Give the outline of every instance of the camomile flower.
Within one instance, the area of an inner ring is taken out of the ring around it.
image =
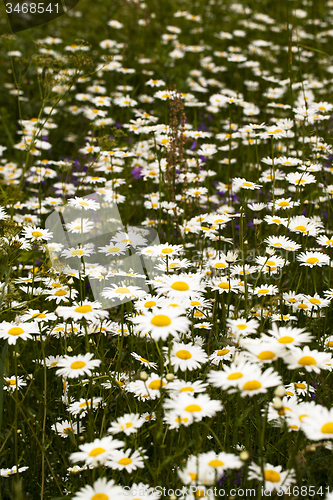
[[[61,256],[63,256],[67,259],[75,257],[80,259],[86,256],[90,256],[91,254],[95,253],[94,248],[90,245],[82,245],[84,246],[72,247],[71,247],[62,251]]]
[[[179,410],[170,410],[170,411],[164,413],[164,419],[163,419],[166,425],[168,425],[168,429],[178,429],[182,426],[186,427],[192,424],[194,422],[193,421],[192,417],[183,412],[181,417]]]
[[[27,323],[18,323],[2,322],[0,325],[0,338],[7,340],[9,345],[14,345],[20,337],[23,340],[32,339],[31,333],[39,333],[39,329],[37,323],[33,322]]]
[[[42,322],[41,323],[49,321],[53,321],[57,319],[56,315],[45,310],[43,312],[39,310],[29,309],[26,313],[22,315],[20,319],[24,321],[28,321],[32,319],[36,322],[38,323]]]
[[[264,221],[265,221],[270,225],[272,225],[273,224],[286,226],[288,221],[288,219],[287,218],[283,218],[276,215],[273,216],[267,215],[264,217]]]
[[[108,256],[116,256],[123,255],[127,252],[128,246],[126,242],[122,243],[120,242],[116,245],[112,242],[110,242],[110,244],[103,247],[99,247],[99,253],[103,253]]]
[[[188,329],[190,325],[190,321],[187,317],[183,315],[183,309],[175,308],[154,308],[152,312],[144,312],[144,314],[139,316],[133,317],[131,319],[135,326],[135,331],[143,335],[149,334],[155,341],[161,339],[166,340],[170,334],[177,339],[180,333],[185,333]]]
[[[68,437],[70,432],[74,433],[72,434],[76,434],[79,432],[84,432],[86,428],[78,426],[80,425],[76,422],[72,423],[67,420],[61,422],[58,422],[50,427],[52,428],[51,429],[61,436],[62,438],[66,438]]]
[[[182,371],[186,371],[187,369],[191,371],[195,369],[200,368],[201,364],[206,362],[208,358],[207,354],[200,346],[189,344],[180,343],[174,342],[171,350],[170,355],[168,355],[168,347],[164,348],[165,353],[165,357],[170,356],[166,361],[166,364],[171,363],[176,372],[179,368]]]
[[[280,198],[268,204],[269,208],[273,208],[273,206],[275,210],[286,210],[286,209],[295,207],[300,205],[300,203],[291,199],[292,198]]]
[[[274,361],[279,358],[284,356],[285,352],[284,346],[278,343],[276,340],[272,339],[268,340],[269,341],[258,339],[246,339],[241,341],[241,346],[248,351],[249,355],[251,361],[254,360],[260,363],[270,363]]]
[[[328,255],[315,251],[307,251],[305,252],[301,252],[303,253],[297,255],[296,259],[300,262],[300,265],[303,265],[311,267],[311,268],[315,266],[321,267],[324,265],[328,265],[330,260]]]
[[[273,254],[267,257],[265,256],[258,256],[255,260],[258,265],[257,270],[266,274],[274,274],[278,273],[281,268],[288,263],[286,260]]]
[[[247,276],[256,272],[257,271],[257,267],[255,266],[251,266],[248,264],[244,264],[244,266],[240,265],[234,265],[230,267],[230,272],[231,276],[236,276],[234,275],[243,276]]]
[[[304,432],[308,439],[313,440],[329,439],[333,439],[333,408],[328,409],[320,405],[315,405],[304,419],[302,419],[301,428],[303,432]]]
[[[215,350],[209,357],[209,361],[215,365],[217,365],[222,361],[228,361],[232,359],[234,355],[235,351],[235,347],[234,346],[226,345],[226,346],[220,349]]]
[[[92,360],[93,354],[89,353],[84,354],[86,355],[70,356],[66,355],[58,362],[57,367],[60,369],[57,369],[56,374],[67,378],[75,378],[84,375],[90,376],[92,375],[91,371],[100,365],[101,361],[93,359]]]
[[[274,466],[268,463],[264,464],[263,471],[264,477],[262,477],[262,469],[258,464],[252,463],[249,467],[248,479],[251,480],[255,479],[260,481],[264,481],[264,489],[270,492],[275,491],[283,491],[286,493],[292,484],[296,482],[294,469],[290,469],[285,471],[282,470],[282,466]]]
[[[44,298],[49,301],[50,300],[56,300],[56,304],[58,304],[62,302],[68,302],[70,298],[71,299],[75,299],[78,295],[78,291],[74,289],[70,289],[69,287],[62,286],[62,287],[50,290],[45,290],[43,293],[48,296]]]
[[[81,234],[90,232],[94,227],[95,224],[87,218],[78,218],[73,221],[65,225],[68,232],[76,234]]]
[[[136,431],[143,425],[144,419],[138,414],[132,413],[130,414],[126,414],[120,417],[114,422],[112,422],[108,430],[111,434],[115,434],[123,432],[128,435],[138,432]]]
[[[92,486],[88,485],[82,488],[77,492],[73,498],[73,500],[123,500],[124,496],[122,487],[116,485],[114,480],[112,478],[109,482],[105,477],[101,478],[94,482]]]
[[[302,368],[308,372],[313,372],[319,373],[323,369],[330,369],[331,357],[330,353],[323,352],[319,352],[316,350],[311,350],[307,345],[303,349],[295,347],[288,352],[285,358],[288,367],[290,370]]]
[[[315,392],[315,388],[311,385],[309,384],[305,381],[297,381],[299,382],[294,382],[290,384],[285,387],[286,391],[286,395],[289,396],[295,395],[298,396],[305,396],[309,393],[310,394],[314,394]]]
[[[14,392],[17,388],[18,390],[27,385],[27,383],[24,379],[23,376],[17,376],[16,378],[14,374],[13,376],[9,377],[3,377],[4,385],[3,389],[6,390]]]
[[[253,396],[262,393],[266,393],[268,388],[280,385],[282,384],[282,380],[280,376],[276,373],[272,367],[271,367],[260,373],[251,373],[240,379],[238,386],[241,392],[241,396]]]
[[[163,280],[160,282],[154,281],[154,286],[159,294],[168,294],[169,297],[193,298],[197,295],[203,290],[203,286],[201,283],[202,274],[187,275],[189,274],[179,274],[174,276],[163,276]]]
[[[237,190],[244,189],[251,190],[260,189],[262,186],[251,181],[248,181],[244,178],[239,178],[237,177],[232,179],[233,189],[235,191],[239,191]]]
[[[222,276],[217,278],[212,281],[212,284],[210,284],[212,292],[213,291],[218,291],[220,294],[233,292],[237,294],[239,291],[239,281],[235,279],[227,277],[222,277]]]
[[[94,211],[100,208],[100,204],[94,200],[89,198],[82,198],[75,196],[75,197],[68,200],[68,204],[73,207],[78,209],[85,210],[94,210]]]
[[[113,457],[116,450],[124,446],[125,443],[122,441],[114,439],[110,436],[108,436],[101,439],[96,439],[92,442],[83,444],[79,446],[80,451],[72,453],[70,456],[70,460],[76,463],[84,460],[87,465],[91,465],[94,467],[105,464],[108,459]]]
[[[230,328],[233,335],[236,336],[236,340],[237,342],[240,335],[245,336],[250,335],[248,334],[256,333],[259,327],[259,323],[257,320],[253,319],[247,320],[243,318],[235,319],[229,319],[228,317],[227,322],[227,326]]]
[[[278,287],[275,285],[260,285],[262,286],[257,286],[254,290],[254,295],[262,296],[271,295],[276,295],[279,291]]]
[[[103,310],[98,310],[103,306],[98,302],[92,302],[84,300],[81,305],[77,303],[73,303],[72,307],[62,306],[58,306],[55,311],[57,315],[62,317],[66,320],[70,318],[76,321],[80,320],[84,318],[88,321],[95,321],[98,319],[104,318],[108,316],[108,312]]]
[[[207,378],[208,382],[214,386],[222,389],[223,390],[234,389],[230,392],[235,392],[235,388],[238,387],[239,381],[244,379],[248,375],[255,372],[258,376],[261,372],[259,366],[252,363],[244,359],[244,360],[238,363],[232,362],[229,366],[223,365],[221,370],[213,370],[208,373]]]
[[[23,234],[24,238],[28,239],[34,242],[41,240],[50,241],[53,237],[53,233],[51,232],[47,229],[43,229],[39,227],[25,227],[23,230]]]
[[[178,394],[169,399],[165,399],[163,405],[166,410],[176,412],[178,411],[178,415],[182,418],[187,417],[191,422],[196,421],[201,421],[205,417],[213,417],[218,411],[222,411],[223,407],[219,400],[211,400],[207,394],[200,394],[195,397],[186,393]]]
[[[208,384],[204,383],[200,380],[192,382],[187,382],[183,380],[178,380],[176,379],[171,382],[167,384],[166,389],[169,391],[176,393],[183,393],[188,392],[192,394],[200,393],[205,392],[206,388],[207,388]]]
[[[291,218],[288,225],[288,229],[294,232],[305,235],[316,236],[321,228],[322,224],[304,216],[296,216]]]
[[[330,300],[326,299],[322,299],[316,292],[314,295],[315,296],[307,295],[303,295],[304,299],[312,304],[312,306],[319,309],[320,308],[329,307],[330,303]]]
[[[126,472],[131,473],[135,470],[139,468],[144,468],[144,459],[148,459],[148,456],[144,455],[145,450],[140,447],[131,454],[132,449],[122,450],[114,450],[109,460],[105,464],[106,466],[111,468],[114,470],[126,470]]]
[[[264,339],[272,337],[276,339],[279,344],[288,347],[297,347],[305,343],[309,343],[313,339],[312,335],[306,332],[304,328],[278,326],[276,323],[272,323],[271,330],[268,330],[268,335],[265,335]]]
[[[263,241],[270,247],[277,248],[281,248],[288,251],[295,251],[301,248],[301,245],[288,238],[284,236],[270,236]]]
[[[90,409],[97,409],[100,405],[102,401],[102,397],[96,397],[93,400],[91,399],[84,400],[86,399],[82,398],[80,400],[70,404],[68,409],[71,414],[75,416],[78,416],[83,417],[87,414],[87,410]]]
[[[306,172],[292,172],[288,174],[287,174],[285,178],[289,183],[294,185],[303,187],[304,186],[308,184],[317,182],[315,176]]]
[[[327,248],[333,247],[333,234],[331,237],[327,237],[326,234],[324,235],[320,235],[316,240],[319,245],[324,247]]]
[[[217,479],[218,481],[227,469],[240,469],[244,465],[242,461],[235,455],[231,453],[221,452],[216,454],[213,450],[208,452],[199,454],[198,457],[198,473],[197,482],[201,484],[214,484]],[[209,474],[211,477],[211,482],[207,482],[207,477]]]
[[[266,203],[255,203],[251,202],[253,203],[248,203],[247,205],[252,211],[257,212],[262,210],[268,206]]]
[[[121,284],[113,284],[109,287],[105,287],[101,292],[101,296],[108,299],[115,300],[125,301],[132,300],[138,297],[145,295],[146,292],[142,289],[140,287]]]
[[[156,363],[149,361],[143,357],[134,352],[132,352],[131,355],[132,356],[137,360],[144,366],[150,368],[154,369],[153,370],[157,369],[157,363]]]

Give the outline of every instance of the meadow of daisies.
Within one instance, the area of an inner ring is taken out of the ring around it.
[[[46,25],[10,36],[1,5],[0,106],[0,499],[133,500],[243,498],[333,498],[333,400],[332,383],[333,313],[332,135],[333,125],[332,1],[288,0],[284,2],[211,0],[199,1],[82,0],[70,13]]]

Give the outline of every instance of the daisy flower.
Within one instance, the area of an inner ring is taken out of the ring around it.
[[[93,400],[91,399],[84,400],[86,399],[82,398],[78,401],[70,404],[69,408],[69,412],[73,415],[75,416],[80,415],[80,417],[84,417],[87,413],[87,409],[89,408],[94,409],[98,408],[101,402],[102,402],[102,398],[100,397],[96,397]]]
[[[146,292],[142,289],[140,287],[121,284],[118,287],[118,284],[113,284],[109,287],[105,287],[101,292],[101,296],[107,299],[115,300],[126,301],[132,300],[138,297],[145,295]]]
[[[227,345],[223,348],[214,351],[209,357],[209,361],[215,365],[217,365],[222,361],[231,360],[234,355],[235,351],[235,347]]]
[[[75,422],[73,424],[67,420],[66,420],[61,422],[58,422],[50,427],[52,428],[51,429],[57,433],[63,438],[67,438],[68,437],[70,432],[74,433],[72,434],[76,434],[79,432],[84,432],[86,428],[82,427],[79,427],[79,423]]]
[[[17,341],[20,337],[23,340],[32,339],[31,333],[39,333],[38,324],[33,322],[27,323],[18,323],[2,322],[0,325],[0,338],[8,340],[8,345],[15,345]]]
[[[84,246],[75,247],[71,247],[62,251],[61,256],[67,257],[66,258],[66,259],[74,257],[81,258],[85,256],[90,256],[90,255],[95,253],[94,248],[90,245],[82,245]]]
[[[116,450],[124,446],[125,443],[122,441],[114,439],[110,436],[108,436],[101,439],[96,439],[92,442],[80,445],[79,447],[80,451],[72,453],[70,456],[70,460],[73,462],[85,461],[86,465],[91,465],[94,467],[105,464],[107,460],[113,457]]]
[[[310,440],[333,439],[333,408],[328,409],[320,405],[315,405],[311,410],[307,416],[302,420],[301,428],[306,435]]]
[[[131,355],[132,356],[137,360],[144,366],[150,368],[154,370],[157,369],[157,363],[151,362],[134,352],[132,352]]]
[[[245,336],[250,335],[248,334],[256,333],[259,327],[259,323],[257,320],[253,319],[247,320],[243,318],[238,318],[240,319],[227,319],[227,325],[231,330],[232,334],[236,337],[237,342],[240,335]]]
[[[333,234],[330,238],[326,236],[326,233],[325,235],[321,235],[316,239],[317,243],[321,246],[323,246],[327,248],[333,247]]]
[[[3,388],[5,390],[11,390],[13,393],[17,388],[18,390],[27,385],[27,383],[24,379],[23,376],[17,376],[17,379],[14,375],[9,378],[7,377],[3,377],[4,383],[5,384]]]
[[[174,395],[171,399],[165,399],[163,404],[165,409],[174,412],[178,412],[179,417],[184,418],[184,417],[188,418],[191,422],[196,421],[201,421],[205,417],[212,417],[219,411],[223,410],[222,403],[218,400],[211,400],[207,394],[200,394],[196,397],[190,395],[185,393]]]
[[[307,345],[303,349],[299,348],[294,348],[289,351],[285,358],[285,362],[287,363],[289,369],[291,370],[300,368],[304,369],[308,372],[314,371],[319,374],[322,369],[330,369],[329,363],[331,362],[331,354],[323,352],[319,352],[316,350],[311,350]]]
[[[174,342],[171,349],[170,358],[166,362],[167,365],[170,361],[176,372],[179,368],[182,371],[186,371],[187,369],[191,371],[195,369],[200,368],[201,364],[207,362],[208,357],[205,351],[199,346],[190,344],[178,343]],[[164,349],[166,357],[168,354],[168,346]]]
[[[264,240],[264,241],[269,247],[278,248],[283,248],[284,250],[291,251],[295,251],[301,248],[301,245],[288,238],[284,236],[269,236],[269,237]]]
[[[268,463],[264,464],[263,470],[264,476],[262,478],[262,470],[260,466],[254,463],[252,463],[249,468],[249,472],[248,477],[249,480],[255,479],[260,481],[264,481],[264,489],[270,492],[275,491],[283,491],[287,493],[289,487],[296,482],[294,469],[291,469],[286,471],[282,471],[282,466],[274,466]]]
[[[279,291],[278,287],[275,285],[262,285],[259,287],[258,285],[254,290],[254,295],[263,296],[270,295],[274,295],[278,293]]]
[[[208,382],[214,386],[222,389],[226,390],[237,387],[239,382],[249,375],[255,373],[259,375],[261,372],[259,367],[245,360],[238,363],[233,362],[228,366],[223,365],[222,370],[213,370],[208,373],[207,378]],[[234,388],[231,392],[235,392]]]
[[[280,385],[282,384],[282,380],[280,376],[271,367],[261,373],[252,373],[243,378],[239,382],[239,387],[242,396],[251,396],[256,395],[262,393],[266,393],[268,388]]]
[[[100,204],[99,203],[92,199],[86,198],[82,198],[75,196],[75,198],[72,198],[68,200],[68,204],[73,207],[78,209],[85,210],[94,210],[94,211],[100,208]]]
[[[251,190],[260,189],[261,186],[262,188],[262,185],[257,184],[251,181],[248,181],[244,178],[239,178],[237,177],[232,179],[233,186],[233,190],[236,191],[238,191],[240,189],[244,189]]]
[[[192,382],[187,382],[183,380],[178,380],[176,379],[169,383],[168,383],[166,388],[167,390],[172,392],[179,393],[189,392],[192,394],[200,393],[205,391],[208,385],[208,384],[204,383],[200,380]]]
[[[94,227],[95,224],[87,218],[78,218],[71,222],[66,224],[65,226],[68,232],[76,234],[81,234],[90,232]]]
[[[227,277],[221,277],[217,278],[212,281],[211,290],[214,291],[218,291],[220,294],[225,293],[233,292],[237,294],[239,291],[239,281],[235,279]]]
[[[214,484],[217,478],[218,481],[227,469],[239,469],[244,465],[242,461],[235,455],[231,453],[221,452],[216,454],[213,450],[208,452],[199,454],[198,457],[198,475],[197,479],[198,483],[208,484],[205,480],[205,483],[201,478],[202,472],[205,477],[209,471],[211,476],[212,482],[209,484]]]
[[[103,247],[99,247],[99,253],[104,253],[105,255],[112,256],[124,255],[126,252],[128,248],[128,246],[126,242],[122,243],[118,243],[116,246],[114,243],[110,242],[110,244]]]
[[[288,219],[287,218],[283,218],[276,215],[274,216],[267,215],[264,217],[264,221],[265,221],[270,225],[274,224],[278,225],[282,225],[286,226],[288,221]]]
[[[77,290],[68,288],[69,287],[61,287],[56,289],[50,290],[45,290],[43,293],[48,296],[44,298],[47,300],[56,300],[56,304],[58,304],[62,302],[68,302],[70,298],[71,299],[75,299],[76,298],[78,294]]]
[[[197,295],[203,290],[203,286],[201,284],[202,275],[200,274],[189,275],[185,274],[179,274],[175,276],[163,276],[163,281],[159,282],[155,280],[153,284],[159,294],[168,294],[169,297],[173,297],[175,298],[179,297],[184,298],[184,297],[193,298]]]
[[[317,236],[318,233],[322,226],[322,224],[304,216],[296,216],[291,218],[288,225],[288,229],[294,232],[303,234],[304,235]]]
[[[92,376],[91,370],[93,370],[100,365],[101,360],[92,360],[93,354],[89,353],[84,354],[86,355],[70,356],[66,355],[58,362],[57,367],[59,368],[56,372],[57,376],[62,376],[68,378],[75,378],[83,375]]]
[[[291,184],[299,186],[304,186],[308,184],[317,182],[315,176],[306,172],[293,172],[286,175],[285,179]]]
[[[108,312],[98,310],[103,306],[98,302],[83,301],[81,305],[77,303],[73,303],[73,306],[69,307],[65,306],[58,306],[55,312],[57,315],[62,317],[66,320],[70,318],[76,321],[80,320],[84,318],[88,321],[95,321],[98,319],[104,318],[108,316]]]
[[[303,265],[311,267],[311,268],[315,266],[321,267],[324,265],[328,265],[330,261],[329,256],[320,252],[314,251],[305,251],[307,252],[303,252],[296,257],[297,260],[300,261],[300,265]]]
[[[160,500],[160,492],[155,489],[147,484],[141,483],[133,483],[129,489],[128,485],[125,489],[126,490],[124,496],[128,500]]]
[[[257,362],[266,363],[270,363],[274,361],[280,357],[283,357],[285,353],[284,347],[275,340],[271,339],[267,341],[263,341],[260,339],[247,339],[241,342],[241,346],[248,351],[252,359],[254,358]]]
[[[255,259],[258,264],[258,268],[257,266],[258,271],[262,272],[265,274],[274,274],[278,273],[281,268],[286,264],[288,263],[286,260],[273,254],[274,255],[268,256],[270,257],[263,256],[259,256]]]
[[[135,325],[135,331],[145,335],[149,334],[155,341],[161,339],[166,340],[170,334],[177,339],[179,333],[185,333],[188,329],[190,325],[190,321],[187,317],[183,316],[184,311],[177,308],[155,308],[152,312],[145,311],[143,315],[141,315],[130,319]]]
[[[136,433],[139,428],[143,425],[144,421],[139,414],[132,413],[130,414],[126,414],[118,418],[115,422],[111,423],[111,428],[110,426],[108,430],[111,434],[115,434],[123,432],[127,435],[134,433]]]
[[[314,337],[310,334],[305,332],[305,328],[289,327],[280,327],[274,323],[272,323],[272,328],[268,332],[267,338],[271,336],[276,339],[278,343],[284,345],[288,347],[292,346],[297,347],[302,344],[310,342]]]
[[[112,479],[108,482],[106,478],[101,478],[94,482],[92,486],[88,485],[78,491],[73,498],[73,500],[123,500],[124,496],[122,487],[115,485],[115,481]]]
[[[23,230],[23,234],[24,238],[31,240],[33,242],[41,240],[45,240],[48,241],[52,239],[54,234],[47,229],[43,229],[39,227],[25,227]]]
[[[111,468],[114,470],[126,470],[126,472],[131,473],[138,468],[144,468],[144,459],[148,459],[148,456],[144,455],[144,450],[140,447],[131,454],[131,448],[125,451],[121,450],[115,450],[113,451],[111,459],[105,463],[106,466]]]

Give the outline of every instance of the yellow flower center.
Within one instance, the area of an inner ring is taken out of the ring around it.
[[[182,392],[194,392],[194,389],[193,388],[189,386],[190,387],[184,387],[179,391]]]
[[[222,282],[218,284],[219,287],[223,289],[228,289],[230,288],[228,283],[224,282]]]
[[[229,380],[235,380],[243,377],[243,374],[240,372],[233,372],[235,373],[231,373],[227,378]]]
[[[89,452],[89,456],[94,457],[95,457],[105,452],[106,450],[104,448],[98,447],[93,449]]]
[[[46,318],[46,315],[43,313],[36,313],[31,317],[36,318]]]
[[[108,249],[108,252],[113,253],[115,253],[119,251],[120,250],[119,247],[112,247]]]
[[[195,404],[191,404],[185,407],[185,411],[192,412],[190,413],[198,412],[202,411],[202,409],[199,405]]]
[[[117,288],[115,291],[115,293],[119,293],[123,294],[127,293],[131,293],[129,289],[128,288],[120,287],[121,288]]]
[[[79,249],[77,250],[72,251],[71,255],[75,256],[78,255],[83,255],[85,253],[84,250]]]
[[[333,434],[333,422],[328,422],[321,427],[321,432],[325,434]]]
[[[306,384],[302,383],[295,383],[296,388],[302,389],[306,389]]]
[[[16,381],[14,380],[9,380],[9,385],[13,385],[12,386],[16,385]]]
[[[8,330],[8,334],[13,335],[11,336],[16,336],[20,335],[24,333],[24,330],[22,328],[18,327],[14,327]]]
[[[63,296],[67,294],[68,293],[64,290],[58,290],[55,292],[55,296]]]
[[[250,182],[243,182],[242,185],[246,187],[251,187],[254,185]]]
[[[191,300],[191,306],[200,306],[201,305],[199,301],[197,301],[193,300],[192,302]]]
[[[181,359],[184,360],[190,359],[192,356],[190,352],[186,350],[180,350],[176,352],[176,356]]]
[[[260,289],[262,290],[258,290],[259,295],[260,294],[269,293],[269,290],[267,289]]]
[[[79,202],[79,205],[84,206],[89,206],[89,203],[85,202],[81,202],[83,201]]]
[[[319,304],[322,302],[318,299],[316,298],[312,298],[308,300],[313,304]]]
[[[269,360],[274,358],[275,357],[275,353],[271,351],[263,351],[256,357],[261,360]]]
[[[132,459],[128,457],[125,457],[121,459],[117,462],[121,465],[125,465],[124,466],[128,465],[132,463]]]
[[[298,226],[296,226],[295,229],[296,230],[304,232],[306,231],[306,227],[302,225]]]
[[[282,201],[278,203],[278,206],[284,207],[289,206],[289,202],[283,201]]]
[[[70,366],[71,369],[78,369],[82,368],[86,366],[86,363],[84,361],[80,361],[80,360],[78,361],[74,361]]]
[[[110,497],[104,493],[98,493],[94,495],[91,498],[91,500],[109,500]]]
[[[172,289],[178,291],[185,291],[189,290],[189,286],[186,282],[180,281],[176,281],[178,282],[174,282],[171,286]]]
[[[82,305],[84,306],[79,306],[75,308],[75,312],[84,314],[87,313],[92,312],[92,309],[90,305]]]
[[[189,473],[189,475],[192,481],[195,481],[197,478],[197,474],[195,473]]]
[[[333,347],[333,341],[328,341],[326,344],[327,347]]]
[[[279,482],[280,480],[280,474],[277,472],[273,470],[265,470],[264,473],[264,477],[266,481],[275,482]]]
[[[303,366],[312,365],[316,365],[317,363],[317,362],[314,357],[310,356],[303,356],[303,357],[299,359],[298,363]]]
[[[224,461],[223,463],[222,461],[217,459],[215,459],[211,460],[208,464],[209,466],[214,467],[220,467],[224,465]]]
[[[290,336],[283,336],[278,339],[278,342],[284,344],[290,343],[294,341],[294,338]]]
[[[315,264],[319,262],[319,259],[315,257],[311,257],[309,258],[305,261],[309,264]]]
[[[262,385],[259,381],[255,380],[254,380],[246,382],[243,386],[243,389],[249,391],[256,390],[262,387]]]
[[[158,327],[165,327],[170,325],[171,323],[171,319],[166,315],[155,315],[151,320],[151,324]]]
[[[217,263],[213,266],[216,268],[225,268],[226,266],[226,264],[222,262],[218,263]]]
[[[32,237],[33,236],[36,238],[42,237],[43,235],[44,234],[38,231],[33,231],[32,233]]]
[[[151,308],[155,306],[156,306],[156,302],[152,300],[150,301],[148,301],[143,305],[147,308]]]
[[[161,385],[163,387],[165,384],[166,383],[158,379],[151,381],[148,387],[153,390],[157,390],[160,389]]]
[[[225,348],[224,349],[218,350],[217,355],[218,356],[224,356],[224,355],[229,353],[230,351],[229,349]]]
[[[238,329],[243,330],[245,330],[247,326],[246,324],[238,324],[240,325],[236,325]]]

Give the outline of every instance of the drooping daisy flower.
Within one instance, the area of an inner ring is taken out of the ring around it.
[[[88,353],[84,355],[74,356],[70,356],[66,355],[58,362],[57,367],[60,369],[57,369],[56,374],[67,378],[75,378],[81,376],[86,375],[90,377],[92,375],[91,371],[101,364],[101,360],[92,359],[93,355],[94,354]]]
[[[232,359],[234,355],[235,351],[235,347],[234,346],[226,345],[226,346],[220,349],[215,350],[209,357],[209,361],[215,365],[217,365],[221,362]]]
[[[297,255],[296,259],[300,262],[300,265],[303,265],[311,267],[311,268],[315,266],[321,267],[324,265],[328,265],[330,260],[328,255],[315,251],[307,251],[305,252],[301,252],[303,253]]]
[[[75,196],[75,197],[68,200],[68,204],[73,207],[79,209],[90,210],[94,210],[94,211],[100,208],[100,204],[94,200],[92,199],[86,198],[82,198]]]
[[[208,358],[207,354],[200,346],[189,344],[180,343],[174,342],[171,351],[170,355],[170,359],[168,359],[168,347],[164,348],[165,352],[165,356],[167,357],[166,363],[170,362],[176,372],[179,368],[182,371],[190,370],[190,371],[195,369],[200,368],[201,364],[206,362]]]
[[[51,429],[57,433],[63,438],[67,438],[68,437],[70,432],[74,433],[72,434],[76,434],[79,432],[84,432],[85,428],[81,426],[80,428],[79,425],[76,421],[72,423],[67,420],[66,420],[61,422],[58,422],[50,427],[52,428]]]
[[[104,465],[107,460],[112,457],[116,450],[124,446],[124,442],[119,440],[113,439],[110,435],[101,439],[96,439],[92,442],[80,445],[79,447],[80,451],[72,453],[70,456],[70,460],[73,462],[85,461],[86,464],[95,467],[100,465]]]
[[[244,178],[239,178],[237,177],[232,179],[233,186],[233,190],[245,189],[250,190],[260,189],[262,186],[251,181],[248,181]]]
[[[69,412],[73,415],[83,417],[87,414],[87,410],[90,408],[93,409],[97,409],[100,405],[102,401],[102,397],[96,397],[92,400],[93,399],[84,400],[86,399],[82,398],[80,400],[70,404],[69,408]]]

